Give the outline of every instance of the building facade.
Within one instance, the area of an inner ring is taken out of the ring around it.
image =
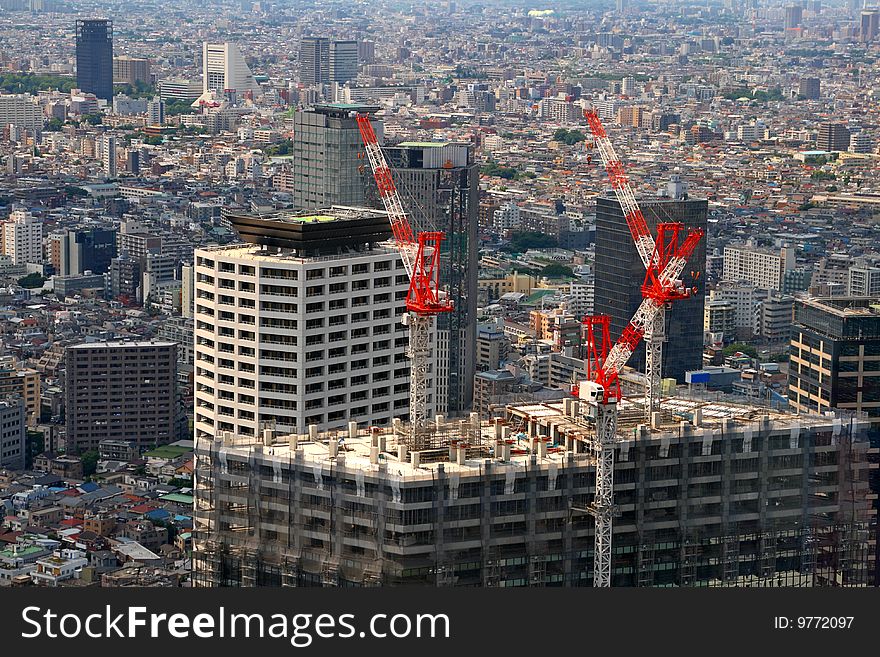
[[[236,44],[231,42],[217,43],[203,42],[202,62],[203,68],[203,87],[202,92],[206,94],[212,91],[221,93],[233,89],[239,96],[243,96],[246,92],[259,92],[259,86],[256,82],[250,69]]]
[[[365,153],[362,139],[354,114],[359,113],[373,114],[379,107],[362,105],[329,104],[316,106],[306,111],[296,112],[294,116],[293,161],[293,200],[295,208],[305,210],[328,207],[332,205],[361,206],[373,206],[371,189],[375,186]],[[373,121],[374,130],[381,142],[383,132],[381,122]]]
[[[8,397],[0,402],[0,468],[24,469],[26,465],[27,448],[26,435],[26,410],[24,400],[19,397]]]
[[[44,122],[44,117],[39,105],[35,103],[33,97],[25,94],[0,94],[0,131],[11,125],[21,129],[36,130],[42,129]]]
[[[730,282],[748,282],[763,290],[778,291],[782,289],[785,273],[795,267],[795,255],[794,248],[789,246],[784,247],[777,251],[761,248],[754,244],[732,244],[725,247],[724,251],[723,280]]]
[[[301,40],[299,53],[300,71],[300,81],[307,86],[323,85],[329,82],[330,76],[330,44],[329,39],[322,37],[305,37]]]
[[[836,408],[861,412],[874,417],[880,417],[880,300],[861,297],[835,297],[831,298],[799,298],[795,300],[789,371],[789,401],[792,407],[802,412],[821,412]]]
[[[351,421],[380,426],[389,424],[393,418],[408,419],[409,391],[408,334],[401,323],[409,279],[395,248],[383,242],[391,235],[386,214],[366,209],[332,208],[321,211],[322,226],[313,226],[317,217],[283,212],[240,231],[253,244],[199,249],[195,253],[195,438],[213,439],[220,431],[255,437],[263,426],[274,426],[280,431],[303,433],[313,424],[321,430],[346,428]],[[323,237],[307,248],[309,228],[321,229]],[[242,214],[232,222],[250,222],[255,218]],[[288,234],[302,224],[306,228],[298,235]],[[281,230],[288,238],[272,238]]]
[[[126,55],[113,57],[113,81],[117,83],[134,85],[139,82],[149,84],[152,82],[150,60],[146,58],[133,57]]]
[[[43,228],[40,220],[25,210],[14,210],[3,226],[4,250],[5,255],[10,256],[14,265],[24,265],[30,263],[43,263],[42,240]]]
[[[628,324],[642,300],[641,288],[645,277],[645,268],[637,252],[619,204],[615,198],[599,197],[596,202],[596,250],[594,308],[596,314],[605,314],[611,317],[611,338],[615,341]],[[703,340],[703,323],[705,290],[702,283],[704,277],[706,245],[703,238],[689,260],[682,277],[685,287],[696,288],[697,292],[689,299],[677,301],[667,313],[666,342],[663,346],[663,376],[683,381],[686,370],[700,369]],[[680,200],[659,198],[641,200],[640,205],[650,229],[654,230],[658,222],[679,221],[687,228],[707,229],[708,201],[698,199]],[[644,345],[640,344],[627,364],[644,372]]]
[[[329,50],[329,81],[343,84],[355,79],[358,73],[358,43],[354,40],[332,41]]]
[[[267,434],[251,440],[231,436],[202,441],[196,446],[193,539],[193,586],[388,586],[577,587],[593,585],[594,520],[584,509],[594,497],[594,461],[564,403],[531,403],[507,407],[505,423],[453,422],[431,451],[409,451],[394,441],[394,433],[347,433],[343,454],[334,435],[308,437]],[[717,404],[706,409],[717,414],[711,422],[673,423],[653,429],[628,424],[619,431],[614,469],[614,497],[618,510],[612,537],[612,586],[867,586],[872,576],[868,444],[864,420],[774,413],[755,419],[753,407]],[[675,399],[681,411],[692,412],[699,403]]]
[[[827,122],[820,125],[817,137],[817,148],[822,151],[830,152],[841,151],[848,151],[850,143],[850,132],[844,124],[838,123]]]
[[[94,94],[96,97],[111,101],[113,96],[113,23],[109,20],[77,20],[75,25],[76,35],[76,52],[77,86],[81,91]]]
[[[128,440],[142,447],[166,444],[175,439],[177,374],[177,347],[175,343],[164,341],[90,342],[67,346],[65,353],[65,389],[66,443],[69,454],[98,449],[100,441],[107,439]]]
[[[437,411],[452,415],[469,412],[473,394],[473,378],[475,370],[478,246],[479,173],[472,148],[467,144],[447,142],[403,142],[397,146],[386,148],[385,152],[412,222],[418,230],[436,230],[444,232],[445,238],[441,248],[440,284],[448,293],[453,303],[453,312],[438,315],[437,368]]]

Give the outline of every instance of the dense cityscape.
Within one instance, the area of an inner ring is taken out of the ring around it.
[[[868,587],[880,585],[880,220],[880,8],[858,0],[567,1],[535,6],[513,0],[417,2],[0,0],[0,586],[724,586]]]

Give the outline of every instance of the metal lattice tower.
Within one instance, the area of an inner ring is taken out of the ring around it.
[[[588,325],[587,370],[591,380],[578,385],[578,395],[590,408],[583,416],[594,429],[593,449],[596,460],[596,480],[594,500],[589,509],[595,520],[594,587],[611,587],[612,526],[615,509],[613,499],[614,446],[617,423],[617,403],[621,398],[618,375],[643,337],[646,343],[646,381],[645,412],[648,419],[659,406],[660,379],[662,370],[662,345],[665,338],[665,307],[673,301],[691,296],[692,290],[684,289],[679,279],[690,256],[704,233],[700,230],[692,230],[680,245],[679,235],[683,227],[681,223],[661,223],[655,240],[638,205],[622,164],[617,156],[596,112],[590,108],[584,112],[637,250],[646,270],[642,291],[643,300],[614,346],[609,349],[608,317],[585,318],[584,323]],[[595,329],[600,326],[602,330],[600,335]]]
[[[392,175],[368,116],[361,114],[356,117],[369,162],[377,185],[378,191],[388,215],[394,237],[410,282],[406,303],[408,311],[404,321],[409,329],[409,345],[408,354],[411,360],[410,397],[410,445],[415,448],[419,445],[420,437],[427,425],[428,376],[430,372],[431,336],[435,315],[452,310],[452,304],[441,290],[439,281],[441,244],[445,234],[435,231],[420,232],[416,238],[394,182]]]

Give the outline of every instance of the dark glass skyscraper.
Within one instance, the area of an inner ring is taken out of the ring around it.
[[[112,101],[113,93],[113,30],[112,21],[103,19],[76,20],[76,47],[77,85],[82,91],[95,94],[96,97]]]
[[[595,314],[608,314],[611,318],[611,338],[617,339],[642,301],[641,287],[645,276],[645,269],[638,255],[619,204],[615,198],[601,197],[597,199],[596,214]],[[706,255],[705,237],[690,258],[682,278],[686,287],[698,286],[697,292],[692,298],[675,302],[671,310],[667,312],[666,342],[663,349],[663,363],[662,376],[676,379],[682,383],[685,371],[699,369],[702,365],[704,289],[703,283]],[[655,230],[656,223],[674,221],[682,222],[686,228],[707,228],[708,204],[706,200],[683,200],[658,198],[639,201],[650,229]],[[641,343],[627,364],[644,372],[645,347]]]
[[[378,110],[378,106],[338,104],[323,104],[294,114],[293,161],[293,181],[294,206],[298,209],[328,208],[332,205],[365,206],[378,205],[378,199],[372,199],[374,186],[372,172],[364,154],[363,142],[355,117],[357,113],[372,114]],[[374,128],[381,142],[383,133],[382,124],[378,119],[374,124]]]
[[[441,256],[440,286],[448,290],[454,305],[454,311],[438,315],[436,391],[435,407],[438,413],[456,415],[469,411],[472,405],[476,354],[476,320],[478,251],[477,234],[479,195],[479,170],[474,161],[472,148],[468,144],[449,142],[405,142],[385,150],[404,204],[416,231],[439,230],[445,233]]]

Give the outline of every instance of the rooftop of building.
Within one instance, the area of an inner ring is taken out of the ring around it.
[[[804,305],[813,307],[835,315],[842,318],[859,317],[880,317],[880,298],[875,297],[836,296],[838,297],[807,297],[799,298],[798,302]]]
[[[248,459],[254,449],[270,462],[289,463],[295,455],[319,474],[323,467],[340,467],[404,481],[432,480],[441,464],[446,474],[479,475],[490,459],[498,470],[524,468],[536,454],[538,467],[558,467],[568,463],[572,456],[580,462],[592,462],[593,456],[585,446],[568,452],[565,436],[570,434],[578,443],[590,435],[590,430],[565,411],[573,399],[508,405],[508,420],[479,421],[473,416],[468,420],[451,420],[432,425],[431,444],[418,450],[419,458],[414,460],[412,450],[398,451],[406,441],[400,427],[358,429],[354,436],[347,429],[313,435],[272,436],[269,440],[222,432],[215,445],[228,456],[235,455]],[[662,399],[663,415],[655,427],[645,426],[641,401],[624,399],[619,404],[617,444],[626,449],[640,440],[679,440],[685,424],[704,437],[727,438],[752,432],[757,435],[763,430],[790,431],[826,427],[835,434],[842,430],[844,419],[833,415],[799,414],[752,405],[674,397]],[[536,442],[529,435],[535,425],[554,428]],[[202,441],[196,452],[209,448],[206,441]],[[457,451],[463,446],[464,455]]]
[[[364,207],[332,206],[328,208],[306,212],[284,209],[260,214],[231,212],[226,215],[241,238],[245,242],[263,247],[273,247],[317,254],[329,254],[339,249],[384,241],[391,237],[392,233],[387,213]]]
[[[68,345],[67,349],[81,350],[103,348],[137,348],[153,346],[168,347],[178,344],[172,341],[152,340],[131,341],[121,340],[110,340],[106,341],[85,342],[76,344]]]

